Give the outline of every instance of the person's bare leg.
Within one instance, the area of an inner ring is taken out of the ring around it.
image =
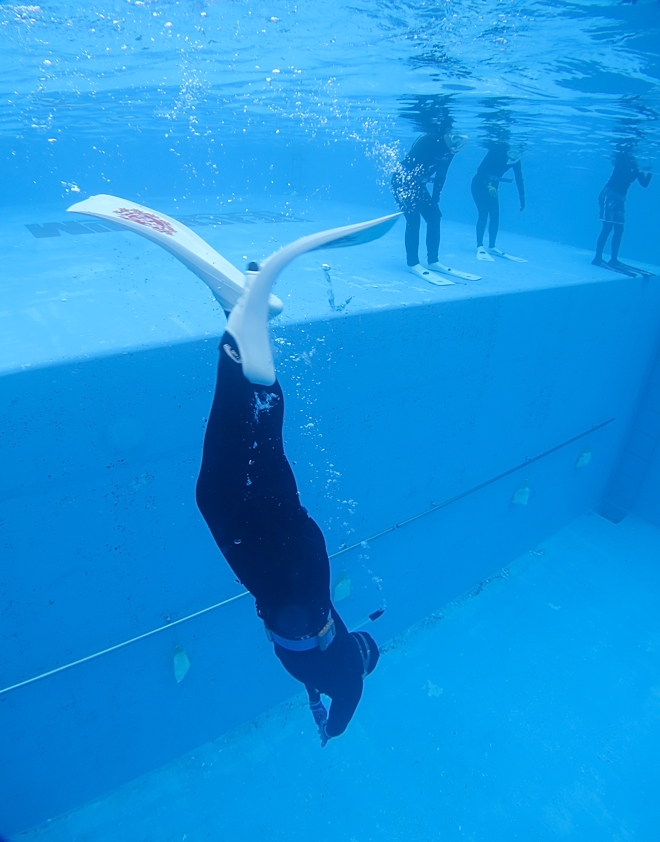
[[[615,265],[619,263],[619,254],[624,228],[624,224],[614,224],[611,248],[610,262]]]
[[[613,228],[613,224],[608,222],[603,222],[602,228],[597,241],[596,254],[592,262],[597,265],[603,262],[603,253],[610,234]]]

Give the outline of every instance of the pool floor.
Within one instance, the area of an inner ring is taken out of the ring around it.
[[[654,840],[660,823],[660,611],[660,531],[631,516],[617,526],[593,513],[583,517],[463,599],[391,643],[367,686],[360,709],[345,735],[321,749],[302,697],[89,805],[20,836],[24,840],[110,842],[196,842],[200,840],[334,842],[457,840]]]

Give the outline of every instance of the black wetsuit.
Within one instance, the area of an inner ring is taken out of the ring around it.
[[[507,144],[503,144],[492,147],[481,162],[471,184],[472,195],[478,210],[477,232],[477,247],[482,247],[487,221],[489,225],[489,247],[494,249],[499,228],[499,204],[498,189],[500,181],[508,170],[512,168],[519,196],[521,209],[525,206],[525,195],[521,164],[519,160],[513,163],[509,162],[509,150]]]
[[[360,700],[363,683],[363,663],[358,645],[331,604],[329,563],[323,533],[301,504],[293,472],[284,453],[282,436],[284,400],[279,382],[270,387],[254,386],[243,376],[241,365],[229,355],[239,356],[233,338],[226,332],[221,343],[216,389],[204,442],[203,458],[197,486],[197,504],[217,544],[241,583],[255,596],[258,613],[268,629],[289,640],[318,634],[333,613],[337,636],[325,651],[316,648],[303,652],[288,651],[275,644],[275,652],[289,673],[306,685],[311,701],[316,701],[320,691],[333,699],[326,731],[330,738],[343,733]]]
[[[428,263],[438,262],[441,212],[438,205],[441,191],[444,185],[449,167],[455,155],[448,148],[442,135],[426,134],[416,140],[407,156],[399,165],[392,177],[392,192],[406,219],[405,243],[407,256],[407,265],[412,266],[419,264],[419,248],[420,216],[424,218],[427,226],[426,241]],[[426,185],[433,178],[434,184],[431,196]]]

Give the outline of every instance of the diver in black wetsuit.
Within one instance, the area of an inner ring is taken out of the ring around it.
[[[215,540],[239,580],[255,596],[257,611],[273,640],[275,652],[287,670],[307,687],[312,712],[321,732],[322,744],[344,732],[360,700],[364,676],[375,668],[379,655],[374,639],[366,633],[349,634],[330,599],[330,568],[322,531],[301,504],[293,473],[283,450],[282,431],[285,401],[279,382],[267,387],[252,384],[243,375],[238,348],[230,332],[222,337],[215,395],[205,438],[202,464],[197,486],[197,504]],[[329,718],[321,701],[320,692],[332,698]]]
[[[237,577],[255,597],[257,610],[265,625],[276,654],[288,672],[305,685],[322,746],[345,730],[361,698],[364,678],[374,670],[380,655],[374,639],[365,632],[350,633],[331,602],[329,561],[322,532],[301,504],[294,476],[283,449],[284,396],[275,376],[268,336],[268,295],[277,273],[285,263],[274,266],[286,248],[265,263],[262,269],[251,263],[246,278],[246,290],[229,315],[226,331],[221,341],[216,390],[205,436],[202,464],[197,485],[197,504],[216,542]],[[324,232],[332,245],[359,243],[354,235],[339,241],[335,232]],[[329,715],[320,697],[323,693],[332,699]],[[395,218],[389,217],[379,230],[383,233]],[[297,241],[293,247],[313,238]]]
[[[345,730],[361,698],[364,678],[375,669],[380,655],[374,639],[365,632],[349,633],[331,602],[329,561],[322,532],[301,504],[293,474],[284,453],[282,437],[284,398],[275,374],[267,320],[282,311],[282,302],[269,293],[279,273],[295,258],[315,249],[354,246],[380,238],[390,230],[401,214],[395,213],[378,219],[308,235],[275,252],[261,268],[251,263],[245,277],[184,224],[151,209],[111,195],[94,196],[68,209],[105,219],[117,219],[119,224],[163,246],[207,284],[229,318],[221,343],[216,389],[208,423],[196,493],[198,506],[217,544],[237,576],[256,599],[257,608],[279,659],[292,675],[305,684],[322,745]],[[321,699],[322,693],[332,698],[329,716]]]
[[[596,254],[592,262],[595,265],[611,267],[625,274],[635,274],[626,271],[628,267],[620,262],[618,256],[625,225],[625,200],[630,187],[636,180],[644,188],[648,188],[653,173],[641,171],[634,155],[628,150],[619,150],[614,157],[614,167],[611,177],[600,193],[598,199],[600,220],[603,224],[597,243]],[[611,254],[608,264],[603,260],[603,252],[609,237],[612,232]]]
[[[502,252],[496,248],[496,240],[499,228],[499,204],[498,187],[506,172],[512,168],[520,202],[520,211],[524,210],[526,205],[524,184],[520,159],[521,153],[515,149],[511,149],[507,142],[493,142],[479,166],[471,184],[472,195],[478,210],[478,217],[476,229],[477,241],[477,258],[481,260],[493,261],[492,255],[503,256]],[[489,250],[484,249],[483,240],[487,222],[489,230]]]
[[[394,172],[391,181],[392,192],[406,219],[405,243],[408,268],[414,273],[427,280],[432,278],[428,270],[438,271],[438,256],[440,240],[440,222],[442,214],[439,208],[440,195],[446,180],[448,170],[455,155],[467,142],[467,137],[451,133],[452,121],[448,118],[439,126],[431,128],[415,142],[407,155]],[[421,221],[422,216],[426,224],[427,270],[419,263],[419,237]],[[433,191],[430,195],[426,185],[433,179]]]

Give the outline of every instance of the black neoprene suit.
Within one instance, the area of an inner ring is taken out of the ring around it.
[[[419,237],[421,221],[420,217],[424,218],[427,226],[426,235],[427,257],[429,263],[437,263],[440,239],[440,221],[442,215],[438,205],[441,191],[445,183],[448,169],[455,155],[447,147],[441,135],[425,134],[415,141],[409,153],[392,176],[392,188],[393,194],[406,219],[405,243],[407,256],[407,265],[412,266],[419,264]],[[433,193],[430,195],[426,185],[430,179],[434,180]]]
[[[499,228],[499,206],[498,187],[501,179],[508,170],[512,168],[519,195],[521,207],[525,205],[525,195],[521,164],[519,160],[514,163],[509,163],[508,148],[506,144],[495,146],[489,150],[479,166],[471,184],[471,191],[478,211],[477,230],[477,247],[483,246],[483,239],[487,223],[489,228],[489,247],[494,249]]]
[[[275,645],[275,652],[289,673],[306,685],[311,701],[317,700],[320,691],[333,699],[326,731],[331,738],[343,733],[361,698],[363,665],[358,646],[331,603],[329,562],[323,533],[301,504],[293,472],[284,453],[282,434],[285,402],[279,382],[267,387],[252,385],[243,375],[241,366],[224,348],[239,356],[234,340],[226,332],[221,342],[215,395],[205,436],[202,463],[197,485],[197,504],[217,544],[239,580],[256,599],[257,612],[270,630],[289,640],[314,635],[324,627],[331,611],[335,621],[337,635],[327,650],[314,649],[296,653]]]

